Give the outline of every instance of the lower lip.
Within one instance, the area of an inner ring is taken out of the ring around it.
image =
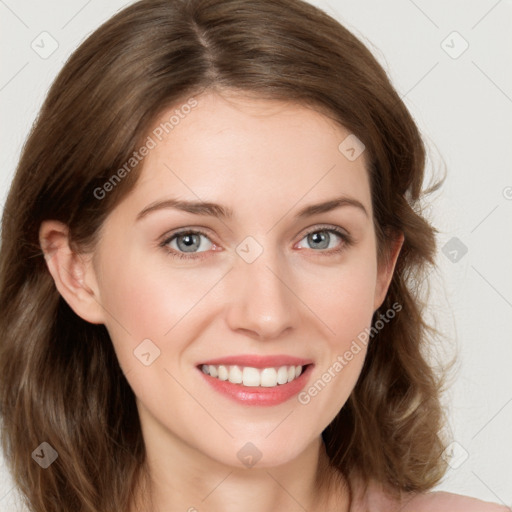
[[[305,386],[314,365],[309,363],[299,377],[288,383],[271,387],[247,387],[240,384],[234,384],[228,381],[223,381],[206,374],[200,369],[198,370],[209,385],[218,392],[240,403],[248,405],[267,406],[271,406],[280,404],[288,400],[299,393]]]

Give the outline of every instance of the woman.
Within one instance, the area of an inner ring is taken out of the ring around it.
[[[353,35],[320,10],[300,1],[146,0],[124,9],[89,37],[72,56],[53,85],[24,150],[4,211],[0,273],[1,334],[0,375],[4,453],[30,510],[135,511],[179,510],[498,511],[505,508],[449,493],[428,493],[445,473],[439,397],[442,381],[421,355],[429,339],[415,285],[434,260],[435,231],[416,211],[423,192],[424,148],[414,122],[375,59]]]

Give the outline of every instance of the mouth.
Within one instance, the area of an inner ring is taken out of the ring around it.
[[[240,403],[251,405],[278,405],[298,394],[304,388],[314,366],[312,362],[301,359],[285,356],[272,357],[250,356],[239,356],[204,362],[197,366],[203,379],[216,391]]]
[[[297,365],[274,367],[268,367],[261,369],[247,366],[243,367],[236,365],[201,365],[202,372],[221,381],[228,381],[233,384],[239,384],[245,387],[274,387],[283,385],[293,381],[300,376],[307,366]]]

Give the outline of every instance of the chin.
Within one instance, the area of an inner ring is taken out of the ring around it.
[[[265,436],[257,437],[252,437],[248,436],[242,440],[231,440],[230,443],[219,443],[219,448],[223,451],[209,454],[211,458],[222,464],[235,467],[239,469],[257,469],[272,468],[282,466],[292,462],[306,450],[308,445],[306,441],[300,442],[289,441],[285,442],[281,439],[276,438],[275,440],[265,439]]]

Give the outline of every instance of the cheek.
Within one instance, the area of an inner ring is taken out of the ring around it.
[[[318,362],[315,369],[315,374],[310,384],[299,397],[299,402],[315,413],[311,417],[316,416],[325,426],[331,421],[345,403],[357,382],[365,359],[373,313],[376,273],[376,266],[373,259],[362,256],[352,260],[350,265],[340,266],[339,271],[327,274],[321,279],[317,276],[317,284],[325,283],[323,287],[307,286],[310,307],[325,325],[323,342],[318,349]]]
[[[331,329],[334,333],[330,339],[331,349],[338,352],[347,350],[351,342],[359,336],[370,324],[373,313],[374,295],[374,281],[361,279],[353,282],[345,281],[338,283],[338,293],[332,293],[326,298],[327,302],[326,307],[328,307],[330,312],[329,317],[332,321]]]
[[[307,270],[303,270],[304,278],[301,278],[302,296],[307,297],[307,304],[326,325],[327,338],[332,349],[340,350],[352,339],[368,326],[371,321],[374,304],[377,270],[371,251],[366,250],[352,253],[348,259],[336,267],[325,268],[313,278],[308,275]]]
[[[134,357],[134,351],[145,340],[151,340],[160,352],[159,365],[170,362],[180,355],[199,325],[198,316],[210,314],[202,308],[211,304],[204,298],[223,274],[222,269],[209,269],[194,267],[173,268],[163,256],[151,264],[147,264],[147,258],[133,254],[131,258],[123,258],[112,251],[104,262],[100,285],[102,305],[107,312],[108,320],[106,325],[121,365],[126,371],[139,364]]]

